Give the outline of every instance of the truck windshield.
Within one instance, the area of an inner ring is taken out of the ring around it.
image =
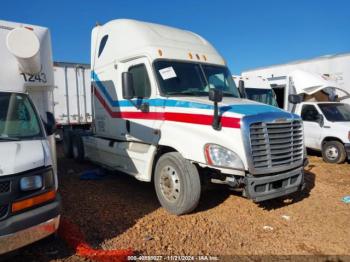
[[[319,103],[318,105],[328,121],[337,122],[346,122],[350,121],[350,107],[348,104],[340,103]]]
[[[272,89],[268,89],[250,88],[245,88],[245,90],[248,99],[263,103],[274,106],[278,107],[277,101],[276,101],[274,93]]]
[[[160,88],[164,95],[169,96],[208,96],[209,90],[211,88],[221,89],[223,92],[223,96],[232,97],[239,97],[238,90],[231,76],[231,74],[227,67],[222,66],[201,64],[199,63],[186,62],[159,60],[154,62],[154,66]]]
[[[0,92],[0,142],[4,141],[23,140],[33,139],[37,138],[42,137],[42,130],[40,124],[39,119],[27,95],[14,93],[10,93]]]

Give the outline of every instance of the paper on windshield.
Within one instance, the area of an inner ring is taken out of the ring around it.
[[[165,80],[177,77],[177,76],[173,68],[174,67],[169,67],[161,69],[160,68],[159,73],[160,73],[163,80]]]

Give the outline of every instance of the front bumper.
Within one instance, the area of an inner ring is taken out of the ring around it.
[[[262,176],[258,176],[246,175],[244,183],[245,185],[243,193],[247,198],[251,199],[255,202],[260,202],[266,200],[275,198],[287,195],[297,191],[303,189],[304,185],[304,175],[303,166],[298,168],[284,173],[274,175]]]
[[[349,159],[350,161],[350,143],[345,143],[344,145],[346,152],[348,161]]]
[[[59,226],[60,212],[60,198],[58,197],[55,201],[40,207],[35,208],[28,211],[8,218],[0,222],[0,255],[17,249],[46,237],[56,232]]]

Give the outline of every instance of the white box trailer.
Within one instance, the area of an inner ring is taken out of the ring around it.
[[[5,21],[0,20],[0,55],[1,59],[0,68],[0,255],[36,241],[52,234],[57,230],[60,216],[60,199],[58,193],[54,132],[55,122],[53,112],[52,92],[54,84],[50,33],[47,28],[36,26]]]
[[[62,139],[62,131],[64,128],[75,129],[88,129],[92,121],[91,90],[90,64],[62,62],[54,62],[54,72],[55,86],[53,94],[54,98],[54,113],[58,130],[56,133],[56,138]]]
[[[301,119],[296,115],[277,108],[241,98],[224,59],[210,43],[199,35],[188,31],[161,25],[126,19],[118,19],[96,27],[92,30],[91,47],[92,80],[93,92],[93,134],[73,132],[63,140],[76,160],[88,159],[110,169],[124,172],[142,181],[154,183],[156,193],[161,204],[170,212],[178,215],[190,212],[197,206],[201,193],[202,183],[208,181],[221,183],[242,191],[243,195],[257,202],[282,196],[303,189],[303,168],[306,162]]]
[[[337,83],[337,88],[340,88],[350,94],[350,53],[341,53],[343,54],[327,55],[311,59],[301,60],[289,62],[289,63],[274,65],[247,70],[242,72],[242,76],[246,77],[253,76],[260,76],[274,82],[278,83],[278,81],[285,82],[288,75],[290,75],[293,71],[298,70],[302,70],[313,73],[326,76]],[[350,104],[350,97],[345,93],[338,90],[337,89],[337,93],[340,98],[345,98],[341,101]]]

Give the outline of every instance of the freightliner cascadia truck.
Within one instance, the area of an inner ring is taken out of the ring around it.
[[[4,21],[0,21],[0,55],[1,59],[0,68],[0,255],[31,243],[55,233],[59,224],[60,201],[57,192],[57,183],[54,133],[55,129],[55,123],[53,113],[52,92],[53,84],[53,69],[50,34],[47,28]]]
[[[275,107],[248,100],[242,99],[223,58],[209,42],[195,33],[166,26],[125,19],[118,19],[93,28],[91,42],[91,60],[93,103],[93,129],[92,133],[80,132],[72,132],[64,137],[72,137],[67,142],[71,142],[70,149],[74,157],[79,160],[87,159],[109,169],[121,171],[135,177],[139,180],[154,183],[156,193],[162,206],[171,213],[179,215],[191,212],[198,204],[203,186],[208,181],[220,183],[241,191],[244,196],[257,202],[279,197],[301,190],[304,184],[303,168],[306,161],[303,137],[303,127],[300,117]]]

